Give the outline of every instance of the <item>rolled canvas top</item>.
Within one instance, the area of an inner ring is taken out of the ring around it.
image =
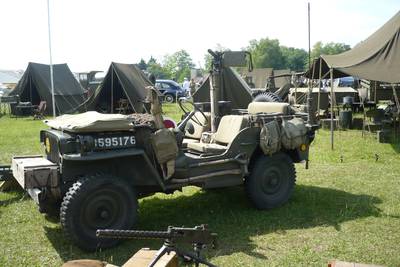
[[[50,127],[54,129],[71,132],[92,132],[115,131],[127,131],[133,129],[132,124],[133,119],[126,115],[118,114],[104,114],[93,111],[89,111],[81,114],[73,115],[63,115],[51,120],[45,120],[44,122]]]

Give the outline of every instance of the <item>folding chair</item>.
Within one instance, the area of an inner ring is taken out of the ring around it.
[[[47,105],[46,101],[42,101],[38,104],[40,105],[35,109],[33,110],[34,114],[34,119],[44,119],[44,113],[47,107]]]

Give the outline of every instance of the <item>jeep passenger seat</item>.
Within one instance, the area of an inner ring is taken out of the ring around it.
[[[241,130],[248,126],[248,120],[247,116],[239,115],[227,115],[222,117],[217,132],[213,135],[212,139],[214,143],[189,143],[187,144],[189,151],[191,150],[196,152],[214,154],[220,154],[226,151],[230,143],[231,143]]]

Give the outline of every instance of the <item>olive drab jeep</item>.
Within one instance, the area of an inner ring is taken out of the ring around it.
[[[138,199],[158,192],[171,193],[191,184],[206,189],[242,185],[257,209],[270,209],[286,203],[292,194],[296,177],[294,163],[304,162],[308,160],[309,146],[314,137],[314,126],[306,123],[307,114],[294,112],[288,103],[260,102],[250,102],[248,108],[215,115],[215,111],[224,104],[211,96],[211,112],[204,103],[192,104],[193,108],[178,125],[175,129],[165,129],[162,122],[161,108],[154,88],[149,88],[149,101],[152,105],[151,114],[138,114],[126,115],[91,112],[75,115],[65,115],[47,122],[49,129],[41,131],[40,138],[45,147],[46,157],[14,157],[12,161],[13,175],[19,183],[39,205],[40,212],[48,212],[54,208],[59,209],[61,225],[71,240],[78,246],[87,250],[110,247],[116,244],[118,239],[96,239],[96,230],[105,228],[118,229],[131,229],[137,220]],[[182,107],[190,102],[179,102]]]

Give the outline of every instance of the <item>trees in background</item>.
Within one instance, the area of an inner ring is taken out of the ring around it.
[[[254,67],[259,68],[268,68],[281,69],[285,68],[285,59],[282,53],[280,45],[278,39],[273,39],[266,38],[258,40],[251,40],[246,50],[252,54]]]
[[[264,38],[266,39],[255,40],[251,40],[248,47],[246,49],[252,53],[254,65],[259,68],[289,69],[296,71],[302,71],[306,69],[308,65],[308,54],[306,50],[297,48],[282,46],[279,44],[279,40]],[[317,58],[323,54],[327,54],[332,55],[341,53],[350,49],[349,45],[342,43],[337,43],[331,42],[324,44],[320,42],[315,43],[311,52],[311,59]]]
[[[180,50],[172,54],[165,56],[162,63],[157,62],[156,58],[150,57],[147,64],[142,58],[138,64],[137,64],[139,68],[153,74],[158,79],[172,79],[178,82],[182,82],[185,77],[190,78],[190,69],[196,67],[192,60],[188,52],[184,50]]]
[[[251,40],[246,48],[242,48],[252,53],[254,67],[259,68],[289,69],[293,71],[304,71],[308,66],[308,54],[306,50],[292,47],[288,47],[280,45],[279,40],[275,39],[264,38],[259,40]],[[190,78],[190,69],[196,67],[192,59],[186,50],[180,50],[174,53],[166,55],[160,63],[152,57],[146,62],[142,58],[138,64],[139,68],[155,75],[159,79],[173,79],[181,83],[185,77]],[[329,55],[341,53],[350,49],[349,45],[342,43],[338,43],[330,42],[325,44],[320,41],[314,44],[311,53],[311,59],[317,58],[324,53]],[[209,70],[211,62],[211,56],[207,53],[204,58],[204,72]],[[226,51],[230,49],[217,44],[214,51]]]
[[[191,58],[188,52],[184,50],[180,50],[170,55],[166,55],[164,59],[163,66],[166,71],[166,72],[170,74],[170,77],[178,82],[182,82],[185,77],[190,79],[190,70],[195,67],[195,64],[193,63]]]
[[[315,43],[312,49],[311,54],[311,58],[317,58],[321,55],[325,54],[326,55],[332,55],[341,53],[351,49],[350,45],[349,45],[342,43],[337,43],[331,42],[324,44],[320,41],[316,43]]]

